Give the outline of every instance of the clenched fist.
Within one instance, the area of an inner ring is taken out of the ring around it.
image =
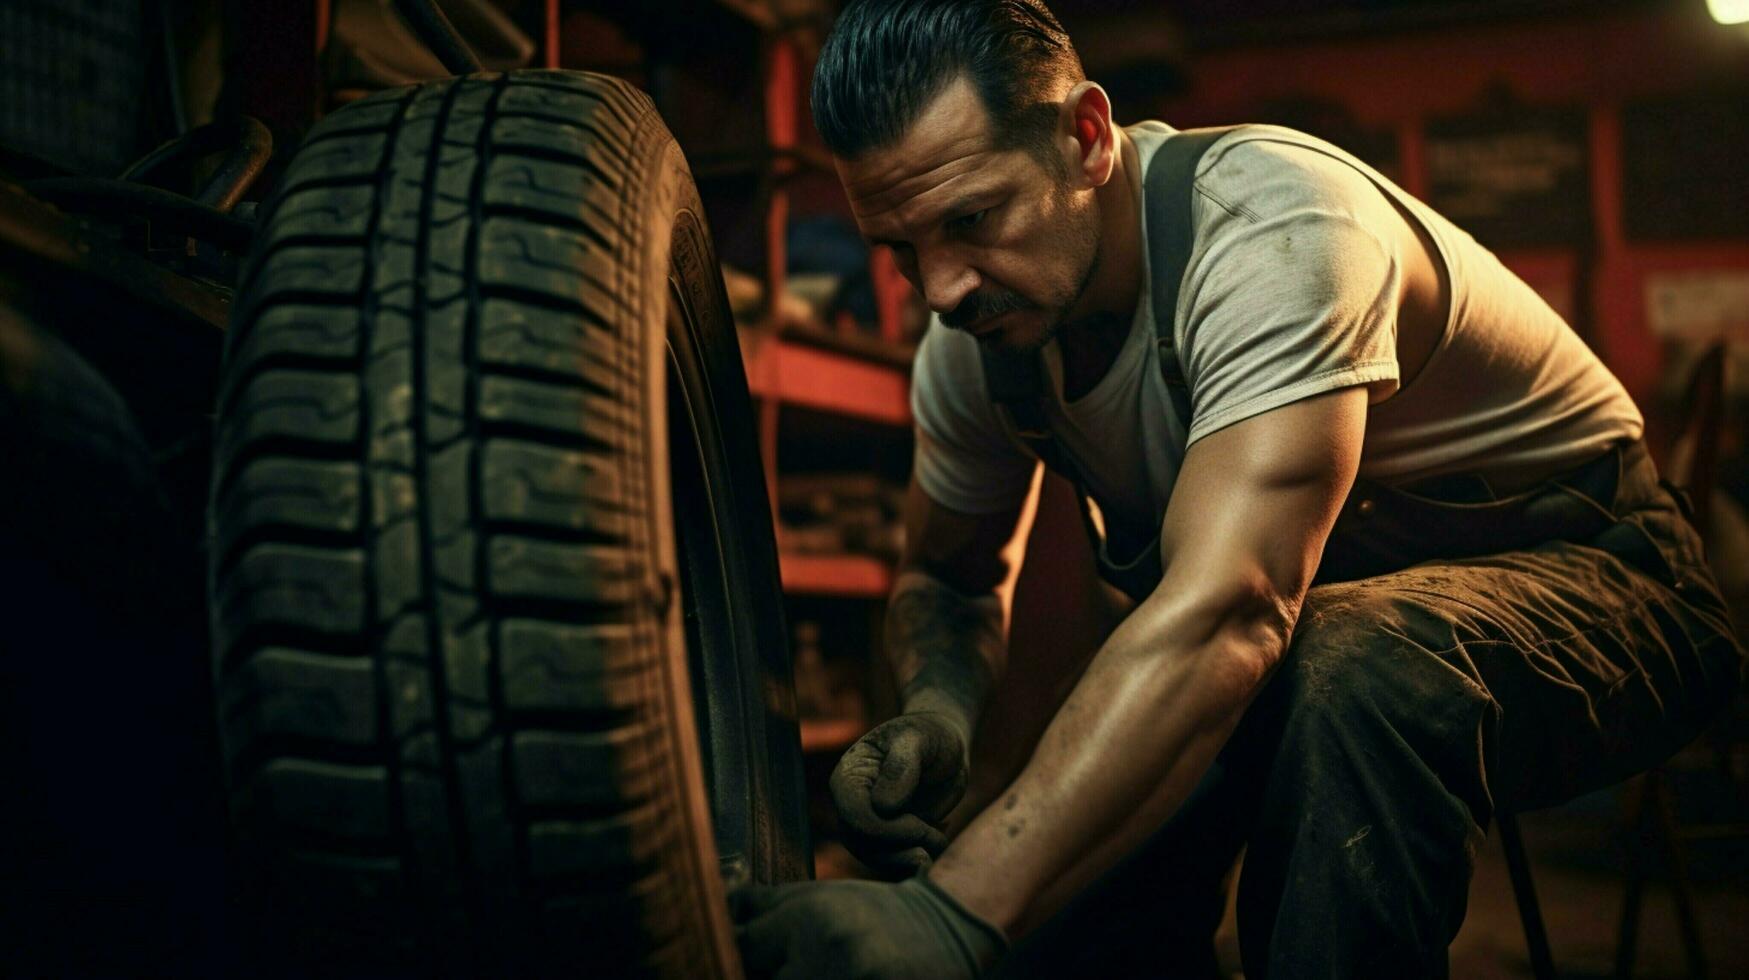
[[[948,843],[939,825],[966,792],[969,772],[969,738],[956,718],[944,713],[925,711],[903,714],[872,729],[848,749],[833,772],[829,783],[848,850],[871,868],[894,878],[907,877],[927,868]]]

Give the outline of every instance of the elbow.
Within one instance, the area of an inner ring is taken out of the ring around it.
[[[1258,644],[1284,649],[1291,636],[1305,592],[1304,587],[1284,588],[1265,575],[1259,574],[1234,590],[1234,596],[1227,606],[1226,618],[1230,628],[1238,630]]]
[[[1284,591],[1260,576],[1253,580],[1234,583],[1220,595],[1211,597],[1204,620],[1205,630],[1196,657],[1196,670],[1223,692],[1222,702],[1247,703],[1270,678],[1288,647],[1304,590]]]
[[[950,569],[941,569],[917,563],[907,563],[899,566],[896,570],[889,598],[889,607],[907,595],[928,595],[939,601],[954,601],[979,604],[995,600],[994,588],[981,588],[981,583],[967,582]]]
[[[1238,636],[1217,645],[1210,651],[1204,666],[1227,693],[1229,701],[1247,704],[1272,676],[1286,649],[1286,640],[1276,630],[1259,625],[1245,628]]]
[[[963,554],[942,558],[920,555],[905,555],[896,568],[895,586],[902,582],[926,579],[931,585],[949,589],[968,597],[980,597],[995,594],[999,585],[1008,577],[1009,568],[1000,553],[982,558]]]

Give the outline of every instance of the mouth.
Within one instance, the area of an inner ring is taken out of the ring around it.
[[[973,324],[968,328],[969,332],[981,339],[987,338],[993,335],[1001,329],[1005,319],[1009,317],[1014,311],[1007,311]]]

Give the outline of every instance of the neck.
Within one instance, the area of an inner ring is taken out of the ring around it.
[[[1133,142],[1122,129],[1115,129],[1121,148],[1109,180],[1094,190],[1100,208],[1099,263],[1079,302],[1071,309],[1058,338],[1063,364],[1065,397],[1071,400],[1088,391],[1110,370],[1132,325],[1142,282],[1141,206],[1139,160]]]
[[[1076,401],[1090,392],[1107,373],[1121,351],[1133,322],[1133,317],[1121,318],[1114,314],[1099,313],[1071,324],[1060,334],[1063,372],[1063,396],[1066,401]]]

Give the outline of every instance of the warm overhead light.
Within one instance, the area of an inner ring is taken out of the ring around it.
[[[1749,22],[1749,0],[1707,0],[1708,10],[1714,20],[1721,24],[1738,24]]]

